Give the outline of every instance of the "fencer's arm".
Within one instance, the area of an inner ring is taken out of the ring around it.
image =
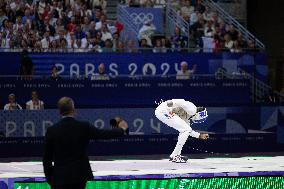
[[[111,139],[119,137],[126,135],[127,135],[123,129],[121,128],[116,128],[107,130],[105,129],[98,129],[92,125],[90,123],[88,126],[88,130],[89,138],[92,139]]]
[[[189,134],[190,136],[196,138],[200,138],[201,133],[200,135],[200,133],[193,130],[191,130],[191,132]]]

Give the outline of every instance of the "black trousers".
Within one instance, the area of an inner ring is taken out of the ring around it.
[[[85,189],[86,185],[86,182],[82,183],[76,184],[69,184],[57,186],[52,186],[51,189]]]

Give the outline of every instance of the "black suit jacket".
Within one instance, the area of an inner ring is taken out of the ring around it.
[[[46,133],[45,140],[45,146],[43,160],[43,166],[45,175],[48,183],[53,186],[58,185],[72,184],[81,183],[93,179],[93,176],[88,157],[87,152],[87,147],[90,139],[108,139],[118,137],[124,135],[124,131],[122,129],[104,130],[100,130],[96,128],[87,122],[82,122],[75,119],[71,117],[67,117],[62,119],[54,125],[48,128]]]

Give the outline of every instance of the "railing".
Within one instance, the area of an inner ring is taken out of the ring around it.
[[[272,92],[272,87],[268,86],[267,84],[256,78],[252,75],[241,69],[239,69],[239,72],[231,74],[226,73],[226,71],[222,69],[219,69],[216,73],[216,74],[218,77],[216,78],[222,79],[226,78],[233,79],[241,78],[245,79],[249,79],[251,84],[251,98],[253,102],[257,103],[261,103],[263,102],[263,98],[268,95],[271,90]],[[282,94],[278,92],[274,92],[275,96],[276,94],[277,100],[281,103],[283,103],[284,101],[284,94]]]
[[[240,32],[241,32],[246,40],[250,40],[254,42],[257,48],[265,49],[265,45],[258,39],[252,34],[234,18],[231,16],[223,9],[218,4],[211,0],[204,0],[204,5],[208,6],[211,9],[217,11],[219,15],[227,24],[231,24]],[[189,32],[189,23],[184,20],[173,7],[172,4],[172,0],[169,0],[167,6],[167,15],[168,25],[170,30],[168,34],[172,34],[172,30],[177,26],[180,28],[183,33],[187,36]]]
[[[125,8],[127,6],[119,4],[118,3],[117,10],[117,17],[118,21],[124,25],[124,28],[121,33],[121,37],[124,38],[133,40],[136,48],[138,45],[138,39],[137,39],[139,31],[139,26],[135,24],[131,18],[131,16]]]
[[[182,16],[180,16],[176,10],[172,7],[170,1],[169,2],[167,5],[166,15],[167,21],[167,30],[168,28],[167,34],[169,35],[173,35],[176,26],[180,28],[183,35],[188,36],[189,32],[189,26],[188,22],[185,21]]]
[[[215,0],[216,3],[232,16],[241,23],[246,26],[247,24],[247,0],[237,0],[239,1],[233,0],[230,1],[226,0],[219,0],[217,1]]]
[[[226,22],[226,23],[231,24],[240,32],[243,34],[244,38],[248,40],[252,40],[258,48],[260,48],[265,49],[265,45],[258,39],[252,34],[244,27],[234,18],[227,13],[222,7],[213,1],[211,0],[204,0],[204,4],[213,10],[216,10],[221,18]]]

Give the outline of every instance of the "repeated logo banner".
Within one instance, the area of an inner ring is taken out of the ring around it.
[[[6,104],[8,95],[14,93],[19,104],[25,107],[25,103],[30,100],[32,91],[35,90],[39,93],[39,98],[44,101],[45,107],[52,108],[56,107],[58,99],[64,96],[69,96],[73,98],[77,106],[82,108],[109,107],[153,107],[156,100],[178,98],[189,99],[193,102],[203,105],[221,106],[244,105],[251,104],[251,100],[250,96],[251,88],[250,81],[246,79],[228,80],[211,79],[187,80],[178,80],[166,78],[147,78],[143,79],[127,78],[119,78],[103,81],[105,80],[73,79],[67,79],[60,81],[54,81],[47,79],[35,79],[30,81],[10,78],[2,78],[0,81],[0,107]]]
[[[157,29],[156,32],[158,33],[162,33],[164,32],[163,21],[163,9],[161,8],[134,8],[128,7],[124,9],[129,13],[134,24],[138,26],[139,30],[143,25],[144,23],[149,21],[153,23]]]
[[[262,134],[275,132],[284,127],[283,117],[283,107],[208,107],[208,119],[203,124],[193,124],[191,128],[201,131],[207,131],[212,133],[231,134],[261,133]],[[109,119],[119,116],[126,120],[129,126],[131,135],[172,134],[177,133],[174,129],[166,126],[154,117],[154,108],[125,108],[123,109],[77,109],[77,118],[81,120],[86,120],[93,124],[97,128],[105,129],[110,128],[109,123]],[[58,111],[54,109],[49,110],[35,111],[0,111],[1,120],[0,131],[5,134],[6,137],[28,137],[43,136],[47,128],[59,120]],[[276,116],[274,116],[274,112],[277,112]]]
[[[226,52],[220,53],[186,53],[172,52],[170,53],[103,53],[99,54],[89,53],[30,53],[29,56],[32,60],[35,68],[35,74],[48,76],[50,75],[52,66],[57,65],[60,75],[68,75],[72,76],[77,75],[84,75],[89,76],[98,72],[98,65],[102,63],[105,64],[106,72],[111,78],[123,75],[130,76],[142,75],[147,76],[160,76],[175,75],[180,68],[181,62],[186,61],[190,70],[195,65],[197,65],[196,74],[214,74],[218,68],[223,67],[230,72],[236,72],[238,67],[250,73],[255,73],[259,79],[266,81],[267,77],[267,55],[264,53],[256,53],[252,54],[248,53],[230,53]],[[0,53],[1,62],[0,67],[0,75],[18,75],[21,62],[20,53]],[[257,63],[256,67],[253,66]]]

